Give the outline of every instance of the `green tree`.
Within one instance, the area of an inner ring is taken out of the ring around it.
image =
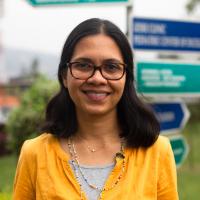
[[[186,6],[186,7],[188,11],[189,12],[193,12],[198,5],[200,5],[200,0],[189,0],[189,1]]]
[[[31,64],[30,69],[29,76],[34,78],[38,76],[39,74],[39,62],[38,58],[34,58]]]
[[[36,79],[33,85],[27,90],[24,93],[21,98],[21,103],[19,107],[17,109],[13,110],[9,116],[6,128],[9,135],[9,147],[18,154],[20,150],[21,146],[24,141],[25,140],[34,137],[39,134],[39,128],[41,124],[44,119],[46,105],[50,98],[54,95],[57,90],[58,86],[57,82],[50,80],[43,76],[39,75]]]

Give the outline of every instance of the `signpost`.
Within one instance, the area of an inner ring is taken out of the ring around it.
[[[178,167],[180,167],[187,156],[187,155],[189,151],[188,144],[187,144],[185,139],[184,137],[180,135],[175,135],[177,136],[170,137],[170,141],[174,155],[177,168]]]
[[[160,19],[138,18],[133,18],[132,22],[133,22],[132,44],[134,49],[141,50],[150,50],[185,51],[193,51],[197,52],[200,51],[200,23],[194,22],[184,21],[166,20]]]
[[[131,35],[133,50],[165,51],[182,52],[200,52],[200,23],[194,22],[144,18],[133,18],[132,23],[133,27]],[[138,62],[135,67],[136,71],[136,86],[137,92],[147,96],[155,97],[162,96],[200,96],[200,64],[172,63],[163,61],[157,62],[149,62]],[[188,120],[190,115],[186,105],[182,102],[162,102],[152,103],[151,104],[157,118],[159,121],[161,130],[161,134],[165,134],[169,136],[177,167],[178,167],[182,164],[188,153],[188,146],[184,138],[180,133],[175,136],[171,136],[176,132],[179,132],[184,126]]]
[[[34,6],[54,5],[69,4],[86,4],[90,3],[88,4],[101,3],[125,3],[127,4],[131,1],[127,0],[27,0]]]
[[[169,95],[167,96],[173,95],[178,96],[176,95],[200,96],[200,65],[194,64],[167,63],[147,62],[138,62],[136,65],[136,76],[137,82],[136,87],[138,92],[143,94],[152,96],[157,95]]]
[[[189,118],[190,114],[184,102],[160,102],[158,103],[152,103],[151,105],[160,124],[161,134],[170,134],[180,130],[184,127]]]

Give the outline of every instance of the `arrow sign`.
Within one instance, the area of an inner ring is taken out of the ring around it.
[[[178,167],[180,167],[187,156],[189,151],[189,148],[187,143],[184,137],[180,135],[175,135],[177,136],[170,137],[170,144],[171,144],[175,159],[176,165]]]
[[[161,133],[165,134],[169,134],[174,132],[183,128],[187,121],[188,121],[190,114],[186,106],[183,102],[161,102],[157,103],[152,103],[151,105],[160,124]]]

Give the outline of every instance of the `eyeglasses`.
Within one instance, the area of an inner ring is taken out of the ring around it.
[[[91,63],[87,62],[80,62],[76,61],[78,62],[71,62],[67,63],[67,65],[70,69],[71,74],[74,78],[82,80],[85,80],[90,78],[94,75],[96,70],[99,70],[102,76],[107,80],[118,80],[122,78],[125,72],[126,64],[120,63],[112,63],[110,62],[104,63],[101,65],[97,66]]]

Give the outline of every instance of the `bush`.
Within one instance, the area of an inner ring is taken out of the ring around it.
[[[188,108],[191,114],[190,121],[195,122],[199,122],[200,120],[200,101],[199,99],[196,103],[190,104],[189,103]]]
[[[5,129],[4,124],[0,124],[0,156],[2,156],[8,153],[9,153],[9,152],[6,147],[7,141],[7,137],[6,133],[4,129]]]
[[[6,129],[9,135],[9,147],[13,150],[18,154],[20,150],[21,146],[24,141],[24,140],[37,136],[39,133],[39,128],[44,119],[45,113],[45,109],[46,105],[50,98],[54,95],[57,90],[57,83],[54,81],[48,79],[43,76],[39,75],[36,79],[33,85],[22,95],[21,99],[21,103],[19,107],[17,109],[13,110],[9,116],[8,121],[6,125]]]

